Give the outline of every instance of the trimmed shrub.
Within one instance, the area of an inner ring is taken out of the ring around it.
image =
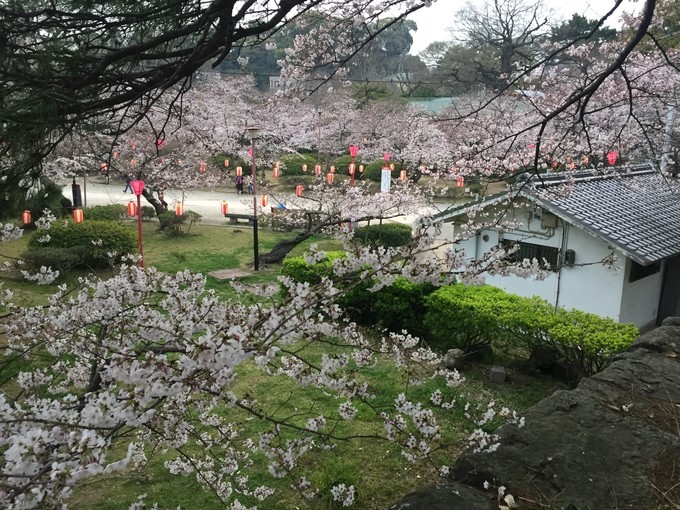
[[[175,212],[169,211],[165,211],[158,216],[160,224],[159,230],[166,235],[170,237],[181,237],[187,235],[194,223],[200,222],[202,218],[201,214],[191,211],[186,211],[181,216],[177,216]]]
[[[38,267],[42,265],[50,265],[43,261],[61,256],[65,258],[62,268],[73,267],[96,268],[107,267],[110,263],[109,253],[115,253],[114,261],[118,261],[122,255],[136,252],[136,237],[132,230],[127,227],[114,222],[89,220],[80,224],[69,221],[53,223],[49,230],[35,231],[31,236],[28,243],[28,251],[21,257]],[[50,236],[49,242],[44,243],[38,242],[46,235]]]
[[[128,217],[126,206],[119,204],[109,204],[105,205],[99,205],[87,208],[85,214],[88,221],[92,220],[97,221],[106,221],[121,222]]]
[[[155,208],[151,206],[146,206],[146,205],[141,207],[142,215],[142,221],[149,221],[153,220],[157,217]]]
[[[591,375],[599,371],[606,366],[614,355],[628,349],[638,336],[639,332],[636,326],[632,324],[621,324],[613,320],[578,310],[566,310],[560,309],[553,316],[547,332],[547,339],[550,345],[558,351],[561,358],[574,373],[577,378]]]
[[[371,315],[375,322],[390,331],[397,332],[404,330],[416,336],[423,336],[426,331],[423,321],[426,311],[425,303],[429,295],[435,291],[436,287],[430,283],[413,283],[400,277],[390,286],[384,288],[375,293],[366,292],[373,296],[373,305],[370,311]]]
[[[33,269],[37,269],[43,266],[50,267],[54,270],[58,270],[62,274],[66,273],[67,271],[80,264],[82,257],[80,250],[65,248],[61,248],[45,246],[39,249],[29,250],[22,254],[22,258],[27,265]]]
[[[283,176],[294,176],[314,175],[314,168],[316,164],[316,156],[308,154],[286,154],[279,158],[283,166]],[[308,167],[306,173],[302,171],[302,165],[306,163]]]
[[[612,319],[577,310],[554,309],[549,303],[537,297],[525,298],[510,294],[492,286],[472,287],[461,285],[455,285],[437,290],[426,299],[426,313],[424,323],[433,346],[443,350],[456,347],[469,351],[483,344],[491,345],[497,349],[502,346],[513,345],[520,348],[535,361],[545,362],[553,368],[561,365],[573,380],[599,372],[615,355],[627,349],[638,336],[638,329],[633,324],[620,324]]]
[[[308,264],[302,256],[286,258],[283,262],[281,271],[282,275],[287,276],[298,282],[308,282],[311,284],[316,284],[320,283],[323,277],[330,277],[332,273],[332,264],[333,260],[345,256],[345,252],[341,251],[332,251],[326,253],[326,258],[323,260],[314,264]]]
[[[363,180],[370,180],[380,182],[382,169],[385,165],[384,160],[376,160],[364,165],[364,172],[360,175],[357,171],[357,175]]]
[[[392,285],[375,292],[369,290],[372,285],[370,281],[364,282],[352,288],[339,299],[338,303],[347,313],[350,319],[360,324],[369,325],[379,325],[390,331],[400,332],[406,330],[415,335],[421,335],[423,331],[422,325],[425,312],[425,298],[436,289],[431,283],[415,284],[403,278],[398,278]],[[332,260],[345,256],[345,252],[327,252],[327,258],[310,266],[302,257],[292,257],[283,261],[282,274],[300,282],[319,283],[323,277],[332,277]]]
[[[397,223],[387,223],[380,225],[372,225],[357,227],[355,230],[354,238],[365,244],[373,246],[380,246],[395,247],[407,245],[412,240],[412,228],[408,225]]]
[[[498,288],[490,286],[477,287],[462,285],[453,285],[438,289],[427,298],[424,324],[428,334],[428,338],[433,346],[444,351],[453,348],[459,348],[466,352],[471,352],[479,349],[485,345],[489,345],[503,334],[503,319],[509,309],[516,305],[521,298],[507,293]]]

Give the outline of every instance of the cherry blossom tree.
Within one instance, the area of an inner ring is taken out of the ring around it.
[[[266,455],[272,477],[286,477],[305,499],[319,497],[305,472],[305,458],[340,441],[363,436],[366,432],[352,431],[351,424],[361,407],[382,422],[384,430],[369,437],[398,445],[409,462],[435,462],[433,455],[443,444],[436,408],[445,412],[454,406],[450,391],[462,381],[457,372],[441,369],[439,357],[410,335],[392,333],[376,341],[345,318],[337,300],[359,282],[373,281],[373,291],[389,285],[398,277],[441,285],[453,280],[472,281],[483,271],[508,270],[501,257],[489,257],[484,266],[469,266],[454,248],[435,257],[420,256],[432,252],[435,240],[423,224],[408,247],[374,249],[349,245],[347,256],[334,262],[333,275],[315,286],[280,277],[287,296],[282,299],[277,285],[259,290],[260,300],[251,306],[237,300],[223,301],[205,287],[205,277],[184,272],[172,276],[126,264],[111,278],[85,277],[74,290],[62,285],[45,306],[26,308],[12,306],[10,292],[3,294],[1,332],[6,339],[0,373],[4,381],[13,361],[21,359],[24,367],[16,377],[16,385],[0,393],[0,428],[4,460],[0,466],[0,500],[4,508],[64,508],[77,481],[137,466],[156,450],[175,452],[165,465],[172,474],[194,474],[203,487],[232,508],[242,508],[240,501],[264,500],[274,492],[267,484],[250,478],[255,453]],[[237,389],[238,367],[245,362],[254,363],[265,374],[278,374],[304,385],[317,386],[337,398],[337,412],[322,416],[314,408],[290,415],[278,405],[270,407],[253,399],[249,392]],[[404,390],[389,409],[373,405],[373,384],[360,375],[362,367],[372,366],[378,359],[391,361],[404,373]],[[521,425],[521,419],[507,410],[484,405],[475,418],[474,406],[464,409],[478,427],[466,440],[480,450],[497,448],[493,437],[480,428],[500,413]],[[240,421],[245,413],[271,425],[256,437],[244,435]],[[409,389],[425,378],[441,382],[441,388],[418,400]],[[357,488],[337,485],[331,492],[344,506],[353,503]],[[329,350],[320,360],[305,355],[304,344],[322,344]],[[314,250],[307,255],[308,262],[319,261],[325,254]],[[358,204],[348,216],[358,218],[364,213]],[[120,457],[112,453],[122,447],[127,452]],[[525,275],[536,268],[524,268]]]

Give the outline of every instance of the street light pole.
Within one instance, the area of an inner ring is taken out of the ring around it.
[[[320,149],[321,131],[321,115],[323,110],[322,109],[319,105],[316,109],[317,114],[318,112],[317,133],[317,165],[321,164],[320,163],[320,153],[321,147]]]
[[[256,140],[259,130],[255,127],[248,127],[248,133],[251,140],[252,163],[251,166],[251,175],[253,187],[253,229],[254,271],[259,271],[259,255],[258,238],[257,191],[256,160]]]
[[[137,197],[137,212],[138,234],[138,248],[140,259],[139,263],[139,267],[143,269],[144,268],[143,257],[142,227],[141,195],[142,195],[145,184],[143,180],[133,180],[129,182],[134,193]]]

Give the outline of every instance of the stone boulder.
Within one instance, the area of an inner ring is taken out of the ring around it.
[[[489,491],[481,491],[463,484],[455,482],[447,482],[417,490],[411,493],[398,503],[392,506],[389,510],[411,510],[416,509],[439,510],[497,510],[496,498],[490,497]]]
[[[617,357],[601,372],[581,381],[576,390],[556,392],[524,413],[526,424],[523,428],[507,425],[498,430],[501,445],[495,453],[464,453],[453,466],[450,477],[456,485],[442,485],[427,487],[405,497],[401,502],[409,502],[408,510],[427,510],[435,508],[478,508],[459,503],[461,497],[477,497],[485,481],[495,486],[504,485],[522,507],[542,508],[605,509],[657,509],[662,494],[680,503],[680,359],[680,318],[669,318],[661,327],[642,336],[628,351]],[[461,491],[459,484],[476,489],[474,493]],[[448,506],[440,500],[455,491]]]

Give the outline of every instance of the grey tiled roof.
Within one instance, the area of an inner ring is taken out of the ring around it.
[[[678,180],[662,176],[648,166],[626,168],[604,175],[575,175],[568,178],[544,176],[539,181],[536,177],[516,189],[488,197],[472,205],[476,208],[483,208],[513,197],[523,197],[537,204],[573,225],[601,239],[642,265],[648,265],[680,254],[680,184]],[[441,222],[466,214],[471,204],[438,215]]]
[[[519,193],[536,201],[549,211],[611,244],[640,264],[647,265],[680,254],[680,188],[676,180],[670,180],[646,166],[614,174],[577,176],[572,182],[548,181],[533,183]],[[555,193],[559,186],[565,188],[565,193]]]

